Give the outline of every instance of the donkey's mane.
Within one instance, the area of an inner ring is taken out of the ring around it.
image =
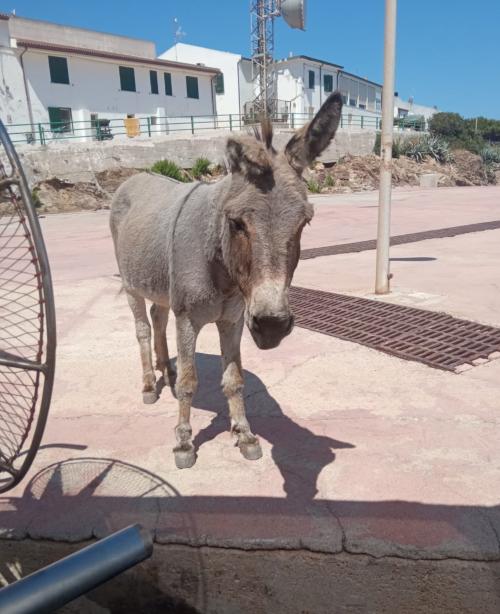
[[[262,118],[260,124],[260,131],[258,126],[253,127],[255,137],[257,141],[262,142],[267,150],[273,152],[271,153],[276,153],[276,151],[272,145],[273,134],[273,130],[271,121],[267,118]]]

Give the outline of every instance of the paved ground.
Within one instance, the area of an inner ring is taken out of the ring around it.
[[[213,327],[207,327],[200,336],[198,361],[201,385],[194,404],[192,424],[199,450],[197,463],[191,470],[177,471],[172,456],[177,405],[167,388],[153,407],[141,404],[139,359],[131,316],[119,286],[107,225],[107,212],[51,216],[42,220],[55,280],[59,335],[57,375],[52,408],[43,446],[27,479],[17,489],[0,499],[0,532],[3,536],[75,541],[101,535],[136,520],[155,529],[157,542],[270,549],[302,549],[421,559],[500,560],[500,450],[500,359],[458,375],[407,362],[348,342],[298,329],[276,350],[261,353],[245,333],[243,345],[249,420],[262,442],[264,457],[258,462],[246,462],[231,442],[224,401],[219,391],[218,341]],[[392,249],[393,293],[384,300],[410,304],[500,326],[498,264],[500,257],[500,230],[398,246]],[[500,219],[500,187],[395,191],[393,234]],[[375,237],[376,195],[369,194],[314,198],[317,215],[304,239],[304,248]],[[375,251],[300,261],[295,284],[371,297]],[[175,348],[172,321],[168,331],[169,343]]]

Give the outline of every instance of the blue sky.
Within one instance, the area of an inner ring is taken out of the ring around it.
[[[457,111],[467,117],[481,115],[500,119],[500,0],[478,0],[474,2],[442,0],[400,0],[398,19],[398,53],[396,79],[397,89],[402,97],[414,96],[416,102],[437,106],[443,110]],[[182,0],[107,1],[89,0],[83,2],[47,0],[12,0],[8,3],[0,0],[0,10],[6,12],[16,9],[17,15],[154,40],[159,54],[173,43],[174,21],[176,16],[186,34],[182,41],[250,55],[249,0]],[[384,0],[358,0],[351,2],[336,0],[308,0],[307,32],[290,29],[279,19],[276,25],[276,57],[286,57],[289,53],[309,55],[344,65],[347,70],[376,81],[382,81]]]

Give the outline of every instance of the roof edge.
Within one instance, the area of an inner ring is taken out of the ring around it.
[[[17,46],[42,51],[50,51],[98,58],[116,60],[126,62],[181,69],[186,69],[193,72],[199,72],[209,74],[219,74],[221,69],[191,64],[156,58],[144,58],[140,56],[133,56],[91,49],[46,43],[22,39],[17,39]]]

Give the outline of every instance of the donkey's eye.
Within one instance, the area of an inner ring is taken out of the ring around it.
[[[246,231],[246,227],[244,222],[240,219],[234,218],[230,218],[229,221],[231,232],[236,233],[241,232],[245,233]]]

